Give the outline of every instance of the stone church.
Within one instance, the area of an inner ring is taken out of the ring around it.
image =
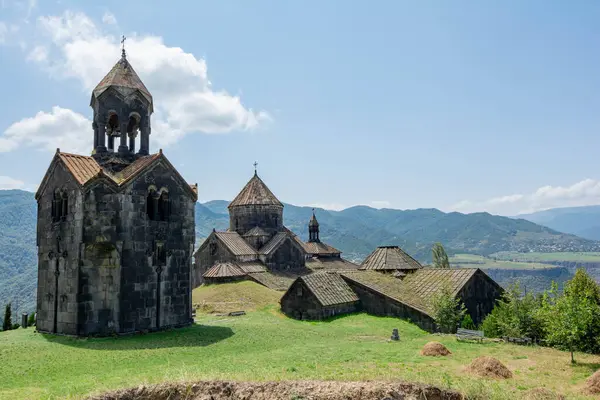
[[[220,232],[214,230],[202,244],[194,256],[195,260],[193,271],[194,280],[193,287],[199,286],[203,283],[219,283],[249,279],[276,290],[286,290],[296,277],[308,274],[316,270],[345,269],[357,269],[359,266],[341,258],[341,252],[321,241],[319,235],[319,225],[313,210],[313,215],[308,225],[309,231],[309,242],[305,243],[283,224],[283,205],[260,178],[255,170],[254,175],[241,191],[228,206],[230,226],[228,230]]]
[[[184,326],[191,323],[191,261],[195,239],[194,207],[197,200],[197,185],[188,184],[161,151],[149,154],[151,129],[150,118],[153,111],[153,98],[130,64],[123,49],[122,57],[91,93],[91,105],[93,111],[92,156],[64,153],[58,149],[36,193],[38,208],[37,232],[38,262],[37,329],[43,332],[83,336],[94,335],[122,334]]]

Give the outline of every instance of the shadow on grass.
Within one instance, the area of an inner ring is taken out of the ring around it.
[[[233,331],[230,327],[211,326],[195,324],[188,327],[144,334],[135,334],[124,336],[120,336],[96,338],[80,338],[61,336],[49,334],[41,334],[48,342],[82,349],[107,351],[108,350],[123,351],[141,349],[156,349],[180,347],[201,347],[210,345],[226,339],[234,335]]]
[[[587,373],[591,375],[600,369],[600,363],[595,363],[591,362],[591,363],[577,361],[577,358],[575,364],[571,364],[572,368],[579,370],[579,371]]]

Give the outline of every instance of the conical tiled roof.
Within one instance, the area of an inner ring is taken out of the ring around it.
[[[229,208],[238,206],[259,205],[274,205],[283,207],[283,205],[275,196],[261,179],[260,179],[256,173],[254,175],[241,191],[229,205]]]
[[[413,270],[423,268],[420,264],[410,256],[397,246],[380,246],[367,257],[363,262],[360,268],[362,270]]]
[[[121,91],[124,89],[131,91],[132,90],[139,90],[146,99],[152,104],[152,97],[149,91],[145,86],[124,55],[113,67],[105,77],[100,82],[93,91],[93,95],[96,97],[100,96],[106,90],[111,87]]]

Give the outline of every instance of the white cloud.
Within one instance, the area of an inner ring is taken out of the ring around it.
[[[515,215],[529,213],[552,208],[594,205],[600,204],[600,181],[592,179],[585,179],[570,186],[543,186],[528,194],[516,194],[498,197],[482,201],[474,201],[464,200],[450,207],[451,210],[466,212],[486,211],[494,214],[505,215]]]
[[[348,206],[338,203],[311,203],[313,204],[308,204],[305,206],[310,207],[319,208],[327,210],[340,211],[344,209],[348,208]]]
[[[63,151],[79,153],[90,153],[92,145],[91,122],[85,117],[68,109],[55,106],[50,113],[38,112],[34,117],[22,119],[8,127],[0,139],[0,152],[8,152],[22,146],[28,146],[53,151],[59,148]]]
[[[249,131],[270,120],[269,114],[263,111],[256,112],[244,106],[239,97],[213,89],[208,77],[206,62],[179,48],[165,45],[161,37],[132,35],[126,40],[127,58],[153,95],[155,112],[152,122],[152,143],[163,146],[172,143],[188,134],[198,132],[210,134],[219,134],[235,131]],[[80,82],[82,90],[89,93],[118,60],[120,53],[120,39],[103,32],[86,14],[67,11],[62,16],[38,17],[37,30],[47,41],[37,43],[29,53],[27,58],[48,71],[51,76],[61,79],[75,79]],[[80,149],[83,141],[88,151],[91,144],[91,122],[79,114],[56,106],[50,113],[40,112],[34,117],[15,123],[0,138],[0,151],[8,151],[25,144],[24,135],[31,135],[33,143],[45,148],[57,146],[42,138],[53,137],[52,143],[65,143],[69,149]],[[41,127],[53,118],[66,118],[69,125],[56,126],[52,132],[35,130],[35,126]],[[80,129],[75,141],[72,129]],[[28,129],[23,131],[26,120]]]
[[[0,175],[0,190],[15,189],[22,189],[25,187],[25,183],[23,181],[17,180],[7,176],[4,176]]]
[[[389,201],[385,200],[374,200],[376,201],[371,201],[369,204],[369,206],[377,209],[388,208],[392,205],[391,204]]]
[[[117,21],[115,16],[111,13],[107,11],[108,12],[105,12],[102,18],[102,21],[104,24],[113,25],[117,24]]]

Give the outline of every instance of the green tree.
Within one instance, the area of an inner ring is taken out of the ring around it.
[[[542,339],[545,335],[545,326],[544,319],[541,313],[542,301],[541,297],[536,297],[530,292],[524,294],[518,282],[507,288],[502,298],[497,303],[492,311],[483,321],[482,326],[486,336],[491,337],[499,337],[503,336],[518,337],[529,337],[535,339]]]
[[[12,326],[12,318],[11,313],[12,315],[11,307],[11,303],[8,303],[5,308],[5,312],[3,324],[3,329],[4,331],[11,330]]]
[[[435,243],[432,248],[432,252],[433,266],[436,268],[450,268],[448,256],[444,248],[441,243]]]
[[[440,291],[432,296],[430,305],[433,312],[434,320],[440,331],[446,333],[454,333],[466,312],[466,308],[459,299],[454,296],[449,285],[443,285]]]
[[[571,362],[574,363],[574,351],[580,351],[594,353],[600,351],[600,286],[582,269],[578,269],[572,279],[566,283],[563,294],[558,293],[556,285],[554,285],[551,291],[544,296],[544,306],[543,310],[545,317],[547,332],[547,342],[554,347],[570,351],[571,355]]]
[[[34,326],[35,324],[35,312],[32,312],[28,317],[28,326]]]

